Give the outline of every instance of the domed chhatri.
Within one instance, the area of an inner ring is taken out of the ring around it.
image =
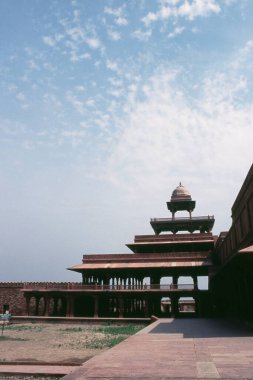
[[[187,189],[186,188],[186,187],[181,184],[181,181],[179,185],[180,186],[177,186],[175,190],[172,192],[171,201],[184,200],[192,200],[191,195]]]
[[[172,214],[172,216],[173,220],[177,211],[188,211],[191,218],[191,214],[195,207],[196,202],[192,200],[191,194],[190,193],[185,186],[183,186],[180,181],[180,183],[172,193],[171,200],[170,202],[167,202],[167,207]]]
[[[179,186],[172,192],[171,199],[167,204],[167,208],[172,214],[172,218],[152,218],[150,222],[152,227],[156,234],[160,234],[162,232],[171,232],[174,234],[180,231],[187,231],[191,233],[195,231],[200,231],[200,233],[210,233],[212,229],[214,222],[214,216],[192,217],[192,213],[195,208],[196,201],[192,199],[190,192],[180,182]],[[175,214],[180,211],[186,211],[189,213],[189,217],[175,217]]]

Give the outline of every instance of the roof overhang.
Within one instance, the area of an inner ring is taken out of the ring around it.
[[[252,254],[253,252],[253,245],[251,245],[238,251],[238,254]]]
[[[85,264],[80,264],[66,269],[74,271],[81,272],[88,270],[104,270],[113,269],[111,270],[118,269],[133,269],[162,268],[166,268],[191,267],[189,268],[196,267],[201,267],[205,266],[208,267],[212,265],[211,260],[202,260],[198,261],[177,261],[165,262],[139,263],[101,263],[91,264],[93,263]]]

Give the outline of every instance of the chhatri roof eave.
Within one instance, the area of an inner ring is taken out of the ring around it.
[[[171,262],[166,261],[147,263],[148,262],[142,263],[93,263],[95,264],[89,263],[87,264],[85,263],[74,266],[66,269],[79,272],[81,272],[84,270],[98,270],[113,269],[111,270],[120,269],[140,269],[165,268],[170,268],[187,267],[191,268],[196,267],[209,267],[213,265],[210,259],[204,259],[206,260],[183,261],[169,261]]]

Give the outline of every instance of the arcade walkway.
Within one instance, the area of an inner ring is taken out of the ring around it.
[[[253,331],[221,320],[195,319],[163,319],[157,321],[113,348],[91,359],[72,373],[63,378],[67,380],[89,380],[130,380],[201,379],[253,379]]]

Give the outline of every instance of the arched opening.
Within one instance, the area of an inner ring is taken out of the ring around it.
[[[51,296],[48,300],[48,314],[49,316],[53,316],[54,314],[55,308],[55,304],[56,300],[53,298]]]
[[[208,276],[198,276],[198,289],[203,290],[208,290],[209,286],[209,281]]]
[[[171,298],[169,297],[162,297],[160,302],[161,308],[161,317],[168,318],[172,317],[171,316]]]
[[[8,314],[9,312],[9,304],[4,304],[3,307],[3,314],[6,314],[4,313]]]
[[[143,280],[143,286],[144,290],[145,288],[149,288],[150,284],[150,277],[144,277]]]
[[[178,279],[178,289],[183,289],[192,290],[194,288],[194,284],[193,279],[191,276],[180,276]]]
[[[36,298],[37,297],[33,296],[30,298],[29,307],[29,314],[33,316],[36,314]]]
[[[58,311],[57,309],[58,316],[66,316],[67,308],[67,302],[65,297],[63,297],[58,300]]]
[[[178,315],[181,317],[191,317],[196,315],[196,303],[193,297],[180,297],[178,301]]]
[[[39,316],[43,316],[45,312],[45,301],[44,297],[41,297],[38,302],[37,315]]]
[[[160,288],[163,289],[163,288],[165,289],[169,289],[172,283],[172,276],[163,276],[162,278],[161,276],[160,283]]]

